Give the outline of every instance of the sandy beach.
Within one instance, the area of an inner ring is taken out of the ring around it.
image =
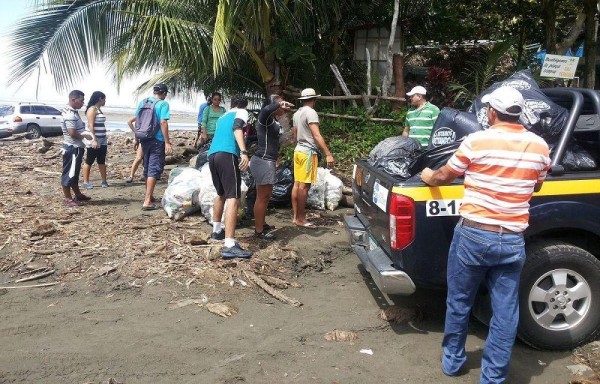
[[[219,257],[221,244],[206,240],[212,229],[198,213],[178,222],[169,219],[163,210],[144,212],[141,208],[145,185],[137,179],[130,185],[123,180],[135,155],[127,134],[115,134],[111,140],[108,156],[109,188],[100,188],[97,168],[93,166],[91,180],[95,187],[84,192],[93,199],[80,208],[63,207],[59,181],[61,166],[60,137],[49,139],[54,143],[46,153],[38,153],[43,140],[0,142],[0,219],[0,336],[4,350],[0,357],[0,382],[57,383],[356,383],[455,383],[457,379],[444,376],[439,367],[440,345],[443,334],[445,303],[444,292],[421,290],[411,297],[387,297],[378,291],[349,246],[341,218],[353,210],[341,207],[333,211],[309,210],[309,218],[317,228],[300,228],[292,225],[290,206],[270,207],[266,221],[275,227],[276,242],[255,239],[253,221],[241,220],[236,231],[236,241],[255,252],[250,260],[224,260]],[[572,376],[566,365],[576,364],[570,352],[538,352],[517,341],[513,354],[509,383],[568,383]],[[461,382],[478,382],[480,373],[479,362],[488,329],[473,320],[467,342],[469,361]],[[177,131],[171,136],[179,162],[168,166],[154,193],[160,199],[167,186],[166,181],[170,169],[190,163],[183,153],[192,146],[194,132]],[[126,119],[121,115],[109,115],[109,119]],[[600,349],[591,343],[589,353]]]

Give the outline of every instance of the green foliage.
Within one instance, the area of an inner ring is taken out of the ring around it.
[[[466,81],[462,83],[456,82],[449,84],[448,88],[455,94],[454,101],[458,107],[467,105],[478,95],[505,74],[514,70],[510,53],[514,45],[509,41],[505,41],[496,44],[489,49],[483,50],[483,54],[465,63],[465,69],[460,76]]]

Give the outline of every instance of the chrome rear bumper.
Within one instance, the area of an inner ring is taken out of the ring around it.
[[[344,217],[344,223],[349,236],[349,240],[352,248],[359,258],[364,267],[370,274],[380,291],[387,294],[409,295],[415,292],[416,288],[411,278],[403,271],[396,269],[387,254],[377,244],[370,241],[368,232],[364,226],[356,216],[350,215]]]

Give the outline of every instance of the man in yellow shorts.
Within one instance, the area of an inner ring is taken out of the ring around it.
[[[313,223],[307,221],[305,207],[309,191],[311,184],[316,182],[318,162],[318,148],[325,154],[328,168],[334,166],[334,159],[325,142],[320,133],[319,126],[319,119],[314,107],[318,96],[313,88],[306,88],[301,93],[301,97],[297,98],[302,102],[302,106],[293,116],[293,129],[295,130],[297,143],[294,154],[294,178],[295,182],[292,192],[293,221],[295,225],[306,227],[314,227]]]

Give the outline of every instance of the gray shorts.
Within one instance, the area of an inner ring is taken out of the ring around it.
[[[265,160],[255,156],[252,156],[250,163],[250,171],[255,181],[256,185],[270,185],[274,184],[275,178],[275,173],[276,165],[275,161]]]

